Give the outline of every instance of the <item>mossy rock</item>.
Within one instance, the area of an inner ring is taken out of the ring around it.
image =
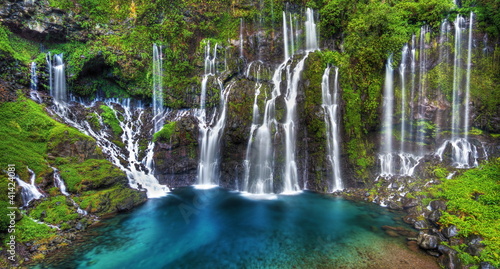
[[[58,166],[62,179],[65,181],[69,192],[80,193],[85,191],[105,188],[115,184],[123,184],[127,183],[127,178],[124,172],[106,160],[89,159],[81,163],[70,163]]]
[[[104,158],[97,147],[96,140],[84,134],[73,128],[62,125],[50,130],[48,138],[48,147],[47,152],[55,157],[73,157],[80,161],[90,158]]]
[[[131,189],[123,185],[118,185],[109,189],[98,191],[90,191],[83,193],[81,197],[76,197],[75,200],[79,203],[81,208],[92,214],[102,215],[107,214],[125,211],[129,210],[146,201],[147,199],[146,193],[136,190]]]

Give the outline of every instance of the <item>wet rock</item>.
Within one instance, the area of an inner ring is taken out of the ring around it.
[[[394,210],[400,210],[403,208],[395,202],[392,201],[388,203],[388,208]]]
[[[483,240],[480,236],[474,235],[469,238],[469,242],[467,243],[468,247],[466,248],[466,252],[467,252],[473,256],[480,256],[480,252],[483,250],[484,246],[485,245],[480,242]]]
[[[437,223],[442,215],[441,211],[437,210],[435,210],[431,212],[427,218],[432,224],[437,225],[438,225]]]
[[[429,229],[430,227],[430,225],[426,222],[428,221],[422,220],[418,220],[413,224],[415,229],[420,230]]]
[[[439,257],[440,255],[440,253],[439,252],[431,251],[430,250],[425,252],[430,255],[435,257]]]
[[[451,225],[447,227],[443,229],[442,229],[441,233],[447,238],[450,238],[454,236],[458,235],[458,231],[456,226],[455,225]]]
[[[423,232],[420,232],[417,238],[417,242],[419,246],[423,249],[429,250],[432,249],[436,249],[438,245],[439,241],[437,237]]]
[[[403,208],[406,209],[418,206],[419,204],[417,199],[411,198],[404,198],[403,203]]]
[[[441,245],[438,246],[438,251],[443,254],[438,259],[438,263],[445,268],[450,269],[461,268],[460,260],[457,256],[457,251],[447,246]]]
[[[480,269],[497,269],[496,267],[492,265],[488,262],[481,262],[480,265]]]
[[[447,208],[446,202],[444,201],[439,200],[435,200],[430,202],[430,206],[432,210],[438,210],[445,211]]]

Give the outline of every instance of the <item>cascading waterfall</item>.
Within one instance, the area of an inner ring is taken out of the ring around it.
[[[405,152],[406,124],[407,126],[406,119],[406,105],[408,101],[406,97],[406,81],[405,77],[406,67],[406,62],[408,51],[408,46],[404,45],[402,52],[401,58],[401,62],[399,67],[399,71],[401,82],[401,136],[400,151],[401,153]]]
[[[63,180],[60,175],[60,171],[56,168],[55,167],[51,167],[53,170],[53,175],[54,183],[60,190],[63,195],[68,197],[71,195],[66,191],[66,187]],[[85,215],[89,214],[84,210],[80,208],[78,204],[71,198],[69,198],[72,203],[77,209],[77,213],[81,215]]]
[[[332,168],[332,185],[331,190],[335,191],[343,189],[340,167],[339,133],[338,118],[339,120],[338,111],[339,106],[338,102],[339,98],[338,81],[338,67],[335,67],[335,74],[334,79],[333,94],[330,94],[330,82],[329,84],[331,67],[329,65],[325,70],[322,79],[322,106],[324,110],[324,118],[326,125],[327,149],[327,158]]]
[[[245,56],[243,55],[244,49],[243,32],[244,29],[243,18],[240,18],[240,33],[239,38],[240,54],[240,58],[242,58]]]
[[[259,93],[256,92],[253,119],[245,164],[245,181],[243,191],[254,193],[270,193],[276,191],[273,184],[275,175],[275,151],[273,138],[277,131],[282,129],[285,139],[284,166],[282,171],[283,193],[292,193],[300,190],[296,159],[296,119],[297,93],[304,65],[310,51],[318,49],[318,40],[313,10],[308,9],[305,24],[306,54],[295,66],[292,71],[292,63],[291,58],[296,51],[297,37],[298,27],[293,27],[294,17],[284,11],[282,18],[284,61],[275,70],[273,77],[273,88],[270,96],[266,98],[265,107],[261,117],[256,104]],[[283,123],[278,123],[276,116],[276,100],[280,97],[284,97],[286,112]],[[286,77],[286,92],[282,94],[281,90],[283,72]],[[261,91],[259,86],[255,91]],[[260,118],[262,122],[259,126]]]
[[[63,59],[63,54],[58,54],[51,56],[50,51],[46,56],[49,73],[49,80],[50,94],[56,102],[61,103],[65,103],[67,100],[66,77],[65,72],[65,65]]]
[[[289,50],[289,39],[287,23],[287,18],[286,13],[284,10],[282,15],[283,19],[283,35],[284,53],[284,58],[286,62],[290,57]]]
[[[386,64],[385,77],[384,91],[383,98],[383,115],[382,132],[383,132],[381,153],[379,156],[379,160],[381,164],[381,171],[380,175],[384,177],[388,177],[394,175],[393,159],[392,152],[393,152],[392,139],[393,132],[392,127],[393,110],[394,100],[393,77],[392,58],[392,54],[388,59]]]
[[[37,70],[37,66],[35,62],[32,62],[30,66],[30,88],[32,91],[36,91],[37,89],[38,80],[36,70]]]
[[[113,109],[120,126],[123,131],[121,138],[122,142],[125,147],[125,152],[122,152],[121,148],[115,144],[109,136],[106,129],[102,128],[94,131],[88,121],[84,119],[78,119],[70,108],[66,107],[62,107],[55,111],[67,123],[95,139],[98,145],[103,151],[111,162],[127,174],[129,184],[133,189],[146,189],[148,198],[155,198],[165,196],[169,190],[167,186],[160,185],[154,175],[153,164],[152,159],[154,146],[154,142],[149,142],[144,159],[139,160],[139,140],[141,136],[143,124],[142,119],[144,114],[144,110],[142,106],[132,107],[130,99],[108,99],[102,100],[96,99],[91,106],[93,106],[98,102],[104,102],[109,108]],[[96,113],[101,127],[103,124],[103,119]],[[120,105],[120,110],[113,108]]]
[[[30,182],[29,184],[20,179],[18,176],[15,177],[20,187],[22,188],[21,193],[22,198],[24,207],[27,207],[32,200],[37,200],[44,196],[38,189],[35,184],[36,174],[31,169],[27,168],[30,175]]]
[[[220,144],[226,120],[227,102],[228,95],[234,83],[225,88],[220,78],[216,77],[216,71],[217,51],[218,45],[216,44],[213,51],[213,56],[211,56],[210,43],[208,43],[205,49],[205,73],[202,82],[202,86],[200,100],[200,109],[198,113],[198,117],[200,133],[200,160],[198,166],[198,172],[197,185],[218,185],[220,160]],[[215,78],[219,87],[221,96],[220,103],[221,110],[218,114],[216,109],[215,109],[210,120],[207,119],[206,104],[207,83],[210,77]]]
[[[34,62],[32,62],[30,66],[30,98],[35,101],[39,103],[42,103],[43,101],[40,96],[37,90],[38,86],[37,67],[36,63]]]
[[[60,190],[63,195],[68,196],[69,196],[69,194],[66,190],[66,186],[65,186],[64,182],[61,177],[60,174],[59,170],[53,167],[51,167],[53,170],[53,175],[54,183]]]
[[[427,83],[426,78],[427,56],[428,56],[426,46],[426,37],[430,30],[428,26],[422,26],[420,30],[419,47],[419,63],[418,98],[417,110],[418,116],[418,121],[417,130],[416,141],[418,148],[419,155],[424,156],[424,143],[425,126],[424,122],[425,116],[425,107],[428,102],[426,95],[427,93]]]
[[[312,9],[307,7],[306,12],[305,30],[306,40],[306,50],[309,51],[314,51],[319,49],[318,42],[317,27],[314,18],[314,13]]]
[[[471,144],[468,140],[468,134],[470,126],[470,79],[472,63],[473,35],[472,36],[474,15],[471,11],[468,23],[462,16],[458,15],[454,23],[455,31],[455,42],[453,76],[452,110],[451,129],[451,140],[446,140],[435,154],[441,160],[443,160],[443,155],[448,145],[451,145],[452,155],[452,159],[453,165],[457,168],[465,168],[476,167],[478,164],[478,151],[476,146]],[[464,49],[465,37],[467,41],[467,53],[464,60]]]
[[[283,126],[285,134],[285,166],[283,182],[284,180],[284,193],[296,192],[300,190],[298,183],[298,174],[296,160],[296,122],[296,111],[298,86],[304,66],[305,60],[307,59],[309,52],[307,52],[305,56],[298,62],[292,74],[290,71],[290,66],[287,66],[287,92],[285,96],[286,112],[286,117]]]
[[[163,74],[162,59],[163,55],[162,54],[162,47],[155,44],[153,46],[153,112],[154,130],[153,128],[154,133],[158,132],[162,127],[164,122],[163,91]]]
[[[260,117],[259,108],[257,102],[261,92],[262,83],[260,81],[260,77],[261,65],[259,64],[257,70],[253,108],[251,129],[247,147],[246,156],[244,163],[245,170],[243,190],[251,193],[262,194],[272,192],[272,177],[270,177],[271,167],[267,166],[265,167],[252,167],[253,162],[251,160],[253,151],[252,148],[255,135],[255,131],[259,128]],[[270,145],[264,145],[266,147],[256,152],[259,156],[262,154],[271,154],[267,151]],[[257,169],[257,172],[253,173],[254,177],[252,181],[250,181],[251,168]],[[249,74],[252,64],[250,64],[246,76],[249,77]],[[255,166],[259,164],[259,162],[254,162]]]

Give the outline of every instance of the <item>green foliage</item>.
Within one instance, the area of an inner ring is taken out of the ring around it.
[[[176,129],[176,122],[174,121],[172,121],[162,127],[162,129],[153,135],[153,142],[160,141],[169,141]]]
[[[445,226],[452,224],[457,226],[460,235],[467,236],[474,234],[479,235],[484,239],[485,249],[481,252],[480,261],[487,261],[496,266],[500,266],[500,222],[497,221],[500,219],[500,157],[478,168],[469,170],[454,179],[446,180],[441,184],[431,188],[429,191],[431,196],[435,198],[447,200],[448,212],[444,212],[439,222]],[[465,254],[462,253],[462,257],[467,258]],[[475,263],[479,262],[476,258]],[[473,260],[466,259],[470,262]]]
[[[115,112],[113,109],[105,105],[101,105],[100,108],[104,111],[100,114],[102,118],[104,123],[111,127],[112,130],[114,134],[118,136],[122,134],[123,132],[122,127],[121,129],[120,124]]]
[[[16,223],[16,230],[14,234],[17,242],[27,242],[49,238],[55,235],[56,230],[44,224],[37,223],[31,219],[27,217],[23,217],[20,221]]]
[[[59,165],[60,174],[66,184],[68,191],[74,193],[76,192],[80,193],[87,190],[98,189],[105,188],[117,183],[123,183],[127,182],[126,174],[118,168],[110,163],[109,161],[105,160],[88,159],[81,163],[70,163]]]
[[[60,196],[50,197],[39,204],[28,214],[35,219],[43,221],[43,222],[55,225],[58,225],[71,220],[75,220],[79,216],[70,200],[69,202],[66,197],[62,195],[58,195]]]

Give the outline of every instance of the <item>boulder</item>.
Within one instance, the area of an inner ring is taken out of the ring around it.
[[[430,227],[430,226],[427,222],[426,220],[418,220],[413,224],[415,229],[419,230],[423,230],[431,228]]]
[[[438,259],[438,263],[445,268],[450,269],[461,268],[460,260],[457,255],[457,251],[447,246],[443,245],[439,245],[438,247],[438,251],[442,254]]]
[[[447,208],[446,202],[444,201],[439,200],[435,200],[430,202],[430,206],[432,210],[438,210],[445,211]]]
[[[417,206],[419,205],[418,200],[413,198],[404,198],[403,203],[403,208],[406,209]]]
[[[466,252],[467,252],[473,256],[480,256],[480,252],[483,250],[484,246],[485,245],[480,242],[484,239],[480,237],[481,236],[474,235],[470,237],[469,238],[467,245]]]
[[[439,241],[438,237],[422,232],[420,232],[417,238],[417,242],[419,246],[423,249],[430,250],[435,249],[438,247]]]
[[[447,227],[443,229],[442,229],[441,233],[447,238],[450,238],[454,236],[458,235],[458,231],[456,226],[455,225],[451,225]]]
[[[442,215],[441,211],[439,210],[435,210],[431,212],[427,218],[432,224],[437,225],[438,225],[437,223]]]

